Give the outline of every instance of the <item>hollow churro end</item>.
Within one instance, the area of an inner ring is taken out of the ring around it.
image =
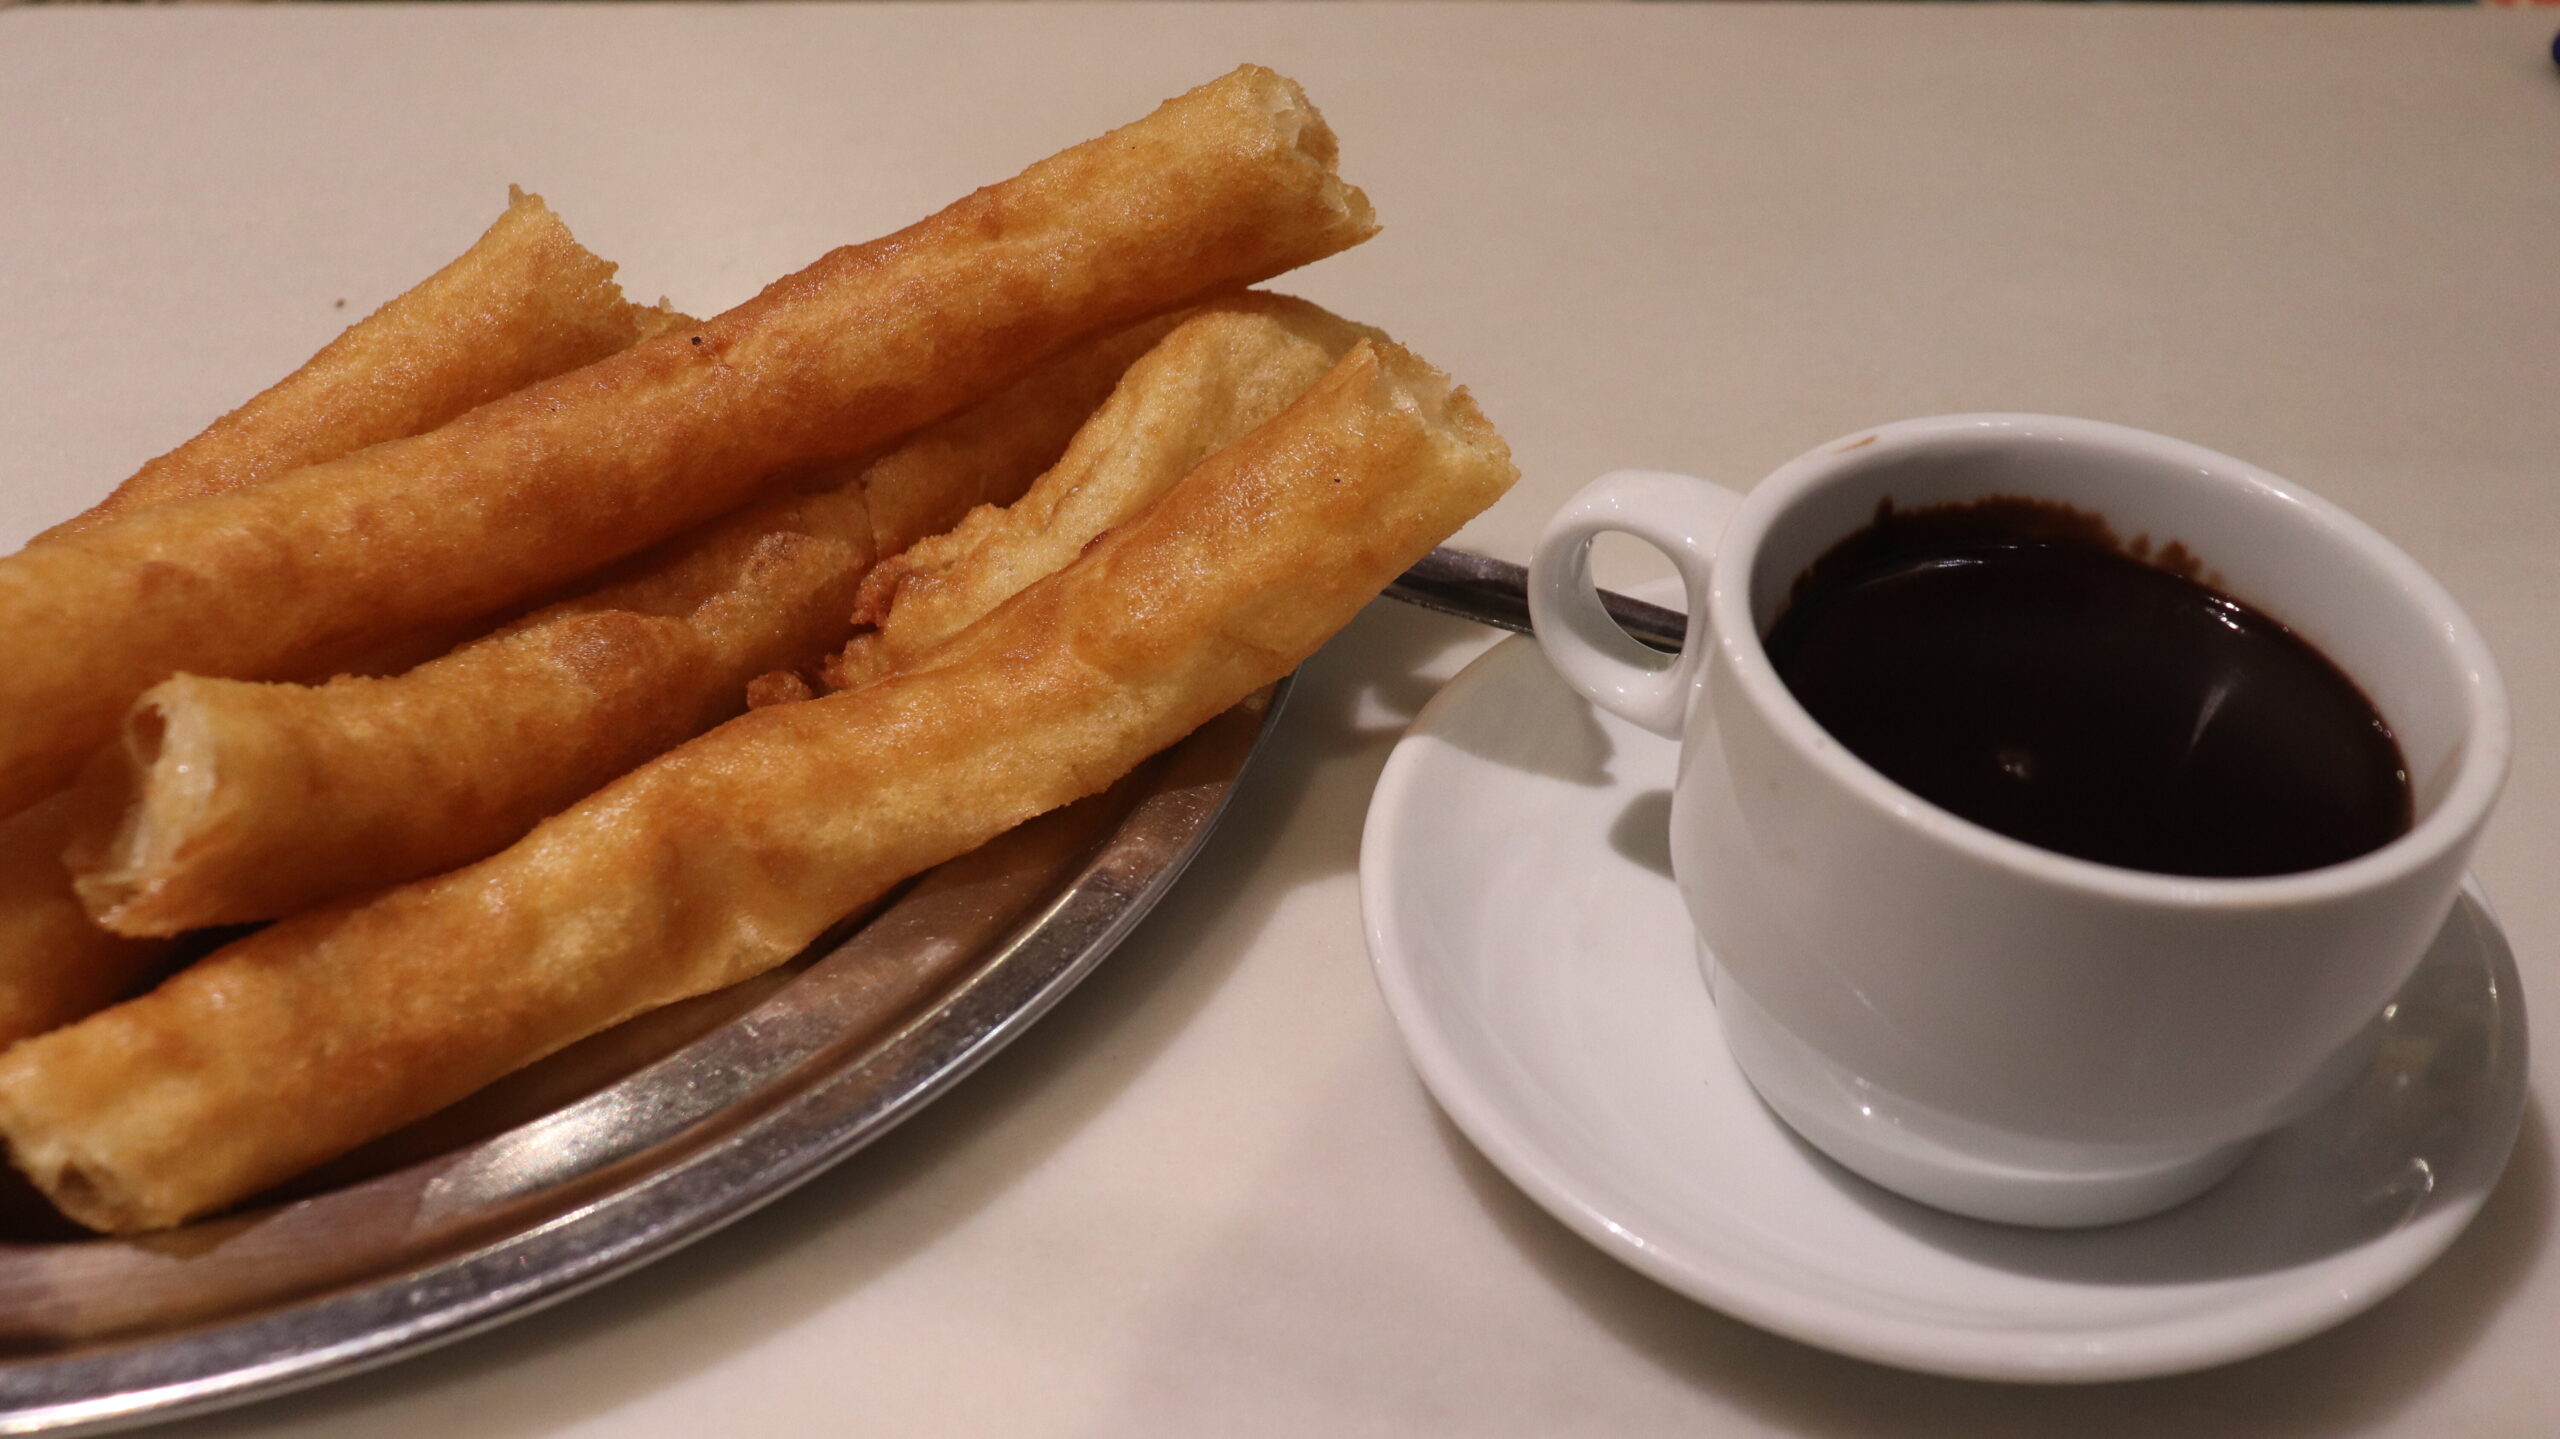
[[[1339,139],[1298,83],[1263,66],[1246,64],[1217,84],[1241,79],[1252,99],[1262,107],[1278,140],[1320,173],[1319,192],[1322,200],[1354,234],[1346,243],[1358,243],[1379,231],[1374,209],[1363,191],[1339,177]]]
[[[210,822],[223,776],[218,747],[193,697],[210,682],[181,674],[145,693],[127,714],[118,742],[102,749],[85,768],[75,788],[75,817],[63,854],[74,892],[95,923],[111,933],[133,938],[168,938],[191,926],[157,913],[160,888],[151,877],[167,865],[171,852]]]
[[[91,1230],[109,1234],[134,1233],[169,1227],[193,1216],[189,1212],[161,1204],[123,1176],[118,1166],[86,1151],[80,1142],[80,1125],[60,1123],[38,1092],[31,1103],[20,1097],[18,1080],[43,1064],[59,1062],[46,1043],[48,1035],[21,1042],[0,1059],[0,1126],[9,1135],[9,1161],[66,1216]],[[100,1077],[92,1074],[88,1083],[100,1083]],[[29,1056],[42,1045],[45,1052]]]
[[[1497,497],[1518,474],[1507,445],[1465,387],[1403,346],[1388,342],[1376,347],[1378,367],[1370,382],[1373,399],[1382,408],[1411,412],[1421,423],[1432,447],[1443,455],[1449,469],[1486,478],[1502,477],[1490,494]]]
[[[19,1160],[21,1169],[65,1215],[93,1231],[111,1234],[145,1232],[175,1224],[177,1220],[156,1220],[151,1212],[117,1186],[111,1177],[102,1180],[74,1159],[48,1153]]]

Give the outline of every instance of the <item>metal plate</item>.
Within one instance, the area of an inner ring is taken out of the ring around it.
[[[1103,958],[1169,888],[1201,845],[1277,711],[1285,682],[1226,713],[1102,794],[1037,820],[923,877],[864,922],[851,921],[776,974],[637,1019],[558,1054],[239,1213],[151,1236],[100,1240],[55,1230],[33,1192],[0,1196],[0,1225],[18,1226],[0,1249],[0,1432],[96,1430],[173,1417],[346,1375],[501,1323],[666,1254],[771,1200],[888,1131],[1023,1031]]]

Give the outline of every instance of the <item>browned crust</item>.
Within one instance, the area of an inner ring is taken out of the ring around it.
[[[1171,329],[1187,311],[1150,319],[1078,344],[1028,373],[993,398],[923,430],[860,472],[872,511],[877,552],[885,559],[946,531],[979,505],[1008,505],[1060,457],[1079,428],[1108,397],[1124,372]]]
[[[0,1122],[17,1164],[75,1219],[110,1231],[165,1226],[235,1201],[633,1013],[734,982],[785,960],[834,919],[908,875],[970,849],[1017,822],[1090,793],[1297,664],[1400,570],[1499,495],[1515,475],[1506,450],[1462,391],[1396,347],[1363,343],[1289,411],[1208,461],[1150,510],[911,670],[842,695],[756,710],[634,772],[480,865],[277,925],[227,949],[143,997],[0,1055]]]
[[[74,822],[73,796],[65,791],[0,822],[0,1047],[82,1017],[118,999],[171,952],[167,941],[134,939],[107,933],[92,922],[72,891],[60,857]]]
[[[99,925],[128,936],[172,936],[199,927],[272,918],[344,895],[438,872],[490,854],[607,781],[744,709],[748,680],[774,667],[806,664],[842,636],[852,595],[870,560],[871,525],[857,486],[835,493],[768,500],[668,547],[619,582],[545,610],[399,677],[339,679],[318,687],[177,676],[146,692],[127,721],[123,744],[84,781],[84,819],[62,847],[77,895]]]
[[[0,560],[0,632],[27,638],[0,678],[0,807],[27,802],[62,783],[134,696],[178,670],[229,678],[277,678],[326,649],[493,610],[741,504],[767,475],[872,447],[990,394],[1029,364],[1087,334],[1318,258],[1364,239],[1374,228],[1364,199],[1332,174],[1333,138],[1291,81],[1248,66],[1167,103],[1148,118],[1056,155],[889,238],[836,251],[692,334],[674,333],[482,406],[432,432],[278,477],[248,491],[161,507]]]
[[[691,322],[669,310],[629,306],[610,282],[614,267],[580,247],[538,197],[512,189],[508,209],[462,256],[351,328],[294,373],[176,450],[151,462],[98,505],[38,539],[89,529],[122,514],[178,500],[247,487],[274,474],[432,427],[508,389],[575,368],[630,343],[644,326]],[[111,935],[90,920],[60,859],[80,812],[69,793],[59,793],[0,821],[0,1046],[81,1017],[118,998],[171,954],[169,941]]]
[[[1234,441],[1295,401],[1361,339],[1385,337],[1292,297],[1251,291],[1181,312],[1180,323],[1132,363],[1055,463],[1016,500],[979,507],[955,525],[887,560],[865,579],[856,619],[877,629],[855,637],[826,668],[826,682],[839,689],[877,679],[961,630],[1031,583],[1071,562],[1096,537],[1138,514],[1211,453]]]
[[[238,490],[274,474],[330,460],[383,441],[419,434],[515,389],[591,363],[635,343],[647,326],[675,324],[684,317],[627,303],[612,278],[616,267],[581,246],[540,197],[511,187],[509,208],[463,255],[342,333],[292,374],[217,421],[184,445],[149,462],[96,506],[37,537],[41,540],[83,531],[139,508]]]

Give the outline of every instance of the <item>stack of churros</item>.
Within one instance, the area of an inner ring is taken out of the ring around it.
[[[1334,138],[1294,83],[1248,66],[885,239],[840,250],[708,322],[629,303],[536,198],[521,196],[479,246],[98,506],[0,563],[0,632],[19,638],[0,690],[0,1043],[0,1128],[15,1163],[71,1218],[110,1233],[167,1227],[236,1204],[623,1019],[769,971],[895,884],[1110,782],[1294,667],[1399,572],[1503,492],[1515,475],[1506,449],[1462,389],[1378,332],[1247,286],[1362,241],[1375,229],[1365,197],[1336,176]],[[188,932],[271,921],[157,980]]]

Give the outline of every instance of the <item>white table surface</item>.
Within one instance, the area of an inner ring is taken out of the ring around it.
[[[2560,89],[2548,12],[2044,7],[1035,7],[15,10],[0,15],[0,540],[68,514],[466,245],[517,182],[542,192],[636,293],[710,313],[835,244],[882,232],[1249,58],[1299,77],[1336,126],[1386,233],[1287,284],[1397,334],[1471,384],[1514,445],[1527,478],[1463,540],[1517,559],[1547,512],[1592,473],[1640,463],[1744,484],[1813,443],[1884,418],[1988,407],[2091,415],[2169,432],[2260,462],[2360,512],[2445,579],[2507,666],[2522,747],[2480,861],[2538,1005],[2560,1005],[2560,186]],[[1060,1011],[923,1117],[807,1188],[671,1260],[542,1314],[396,1367],[201,1423],[199,1432],[402,1435],[1005,1434],[2530,1435],[2560,1423],[2560,1290],[2548,1097],[2532,1106],[2506,1183],[2445,1260],[2375,1312],[2285,1352],[2197,1376],[2093,1389],[2014,1389],[1906,1375],[1774,1339],[1665,1292],[1578,1241],[1509,1188],[1438,1115],[1408,1067],[1367,974],[1353,874],[1363,807],[1380,763],[1413,709],[1484,639],[1458,623],[1377,607],[1309,666],[1276,744],[1181,891]],[[2546,1038],[2534,1088],[2560,1085]]]

